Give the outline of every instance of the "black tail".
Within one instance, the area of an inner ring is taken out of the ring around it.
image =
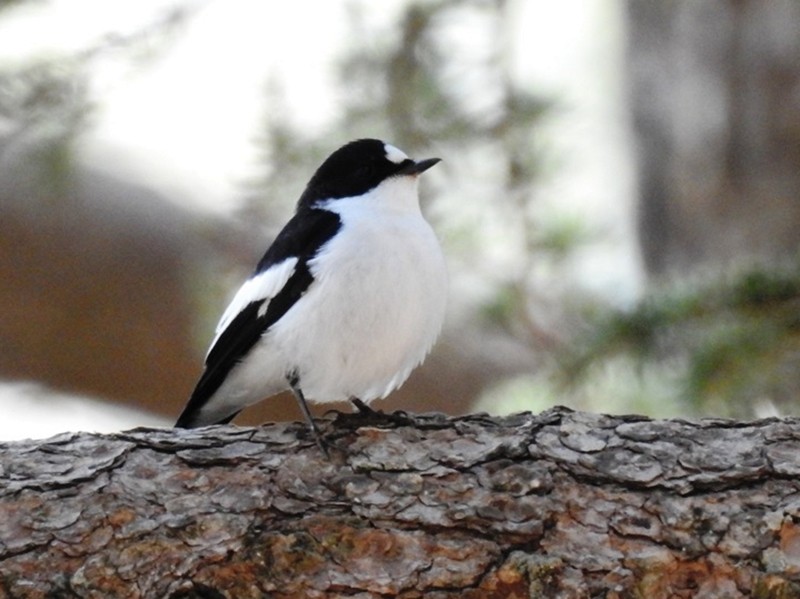
[[[175,428],[181,428],[188,429],[217,424],[227,424],[236,417],[241,410],[237,410],[230,414],[220,417],[219,411],[209,410],[203,410],[219,386],[218,381],[213,381],[210,387],[208,383],[208,370],[206,369],[197,384],[187,403],[175,424]]]

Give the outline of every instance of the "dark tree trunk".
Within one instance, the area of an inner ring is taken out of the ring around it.
[[[198,597],[213,598],[416,597],[441,598],[582,597],[796,597],[800,580],[800,421],[772,419],[747,423],[728,421],[655,421],[640,417],[594,415],[557,408],[539,415],[521,414],[503,418],[422,416],[399,422],[369,422],[357,414],[320,422],[333,450],[325,459],[300,425],[269,425],[257,428],[219,427],[189,431],[136,430],[115,435],[68,434],[42,441],[0,445],[0,597]]]
[[[675,270],[688,270],[700,264],[725,264],[746,256],[764,259],[793,257],[800,244],[800,50],[800,3],[795,0],[680,0],[668,2],[627,1],[629,28],[628,66],[634,127],[638,147],[640,191],[639,230],[647,268],[654,275]]]

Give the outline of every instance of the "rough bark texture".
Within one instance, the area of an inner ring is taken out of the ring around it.
[[[42,441],[0,445],[0,597],[196,597],[213,598],[418,597],[443,598],[602,597],[800,597],[800,419],[772,419],[746,423],[727,421],[654,421],[640,417],[594,415],[557,408],[538,415],[521,414],[503,418],[419,416],[404,422],[370,422],[357,414],[320,422],[333,448],[326,459],[298,424],[267,425],[259,428],[214,427],[192,431],[138,430],[112,435],[68,434]]]

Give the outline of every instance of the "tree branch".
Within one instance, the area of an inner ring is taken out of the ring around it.
[[[275,424],[254,428],[227,426],[185,431],[139,429],[114,435],[65,434],[47,440],[0,444],[0,597],[202,597],[207,598],[426,597],[434,599],[504,597],[800,597],[800,421],[773,418],[756,422],[651,420],[642,417],[593,415],[556,408],[538,415],[444,417],[430,415],[371,422],[362,415],[340,415],[319,422],[334,447],[326,460],[300,424]]]

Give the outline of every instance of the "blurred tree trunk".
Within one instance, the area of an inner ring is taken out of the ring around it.
[[[793,256],[800,240],[800,33],[800,3],[795,0],[678,0],[670,2],[627,1],[629,25],[629,47],[628,58],[635,132],[639,151],[640,199],[640,234],[647,267],[654,274],[687,269],[699,264],[724,264],[745,256],[766,259]]]
[[[584,414],[558,408],[539,415],[521,414],[504,418],[421,416],[393,423],[350,415],[320,422],[333,449],[325,459],[300,425],[275,425],[256,428],[220,427],[190,431],[137,430],[115,435],[66,434],[46,441],[0,444],[0,597],[270,597],[274,599],[329,597],[481,598],[522,597],[799,597],[800,529],[797,525],[800,421],[790,420],[684,422]]]

